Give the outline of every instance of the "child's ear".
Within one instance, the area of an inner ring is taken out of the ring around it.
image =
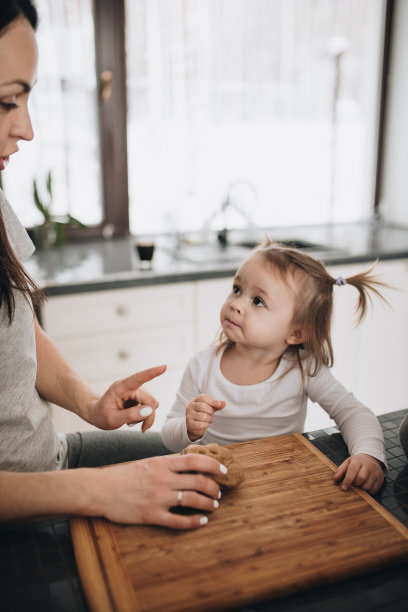
[[[306,335],[303,327],[297,327],[293,329],[292,329],[286,341],[287,343],[291,345],[295,345],[300,344],[304,342],[306,338]]]

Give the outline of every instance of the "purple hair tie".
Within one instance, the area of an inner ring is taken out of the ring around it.
[[[340,276],[335,280],[335,284],[339,286],[342,286],[347,284],[347,280],[344,277]]]

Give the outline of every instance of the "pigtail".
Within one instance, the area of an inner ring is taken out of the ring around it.
[[[380,291],[381,288],[390,288],[390,285],[380,280],[376,275],[372,273],[378,261],[378,259],[371,267],[366,270],[344,279],[340,277],[336,279],[332,279],[334,285],[348,284],[351,285],[357,289],[359,295],[356,307],[357,324],[361,323],[368,311],[368,305],[372,306],[372,294],[378,298],[384,303],[389,305],[388,301]]]

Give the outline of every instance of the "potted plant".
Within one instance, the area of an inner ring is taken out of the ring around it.
[[[30,229],[29,233],[33,241],[37,248],[42,249],[54,246],[60,246],[65,243],[66,233],[66,228],[74,226],[84,228],[88,227],[77,219],[69,214],[62,216],[57,216],[52,213],[53,190],[52,189],[52,175],[50,170],[46,178],[46,184],[47,200],[40,197],[36,179],[33,180],[33,197],[36,208],[40,211],[43,217],[43,223]]]

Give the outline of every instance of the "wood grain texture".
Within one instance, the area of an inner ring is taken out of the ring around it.
[[[333,481],[334,464],[301,435],[293,434],[229,446],[244,467],[246,479],[238,488],[224,493],[218,510],[211,515],[208,525],[198,530],[187,532],[147,526],[122,526],[95,519],[71,519],[74,531],[78,521],[88,526],[89,535],[73,538],[80,573],[89,604],[93,612],[124,611],[130,609],[142,612],[183,612],[220,610],[276,597],[377,569],[408,559],[408,530],[366,493],[355,488],[344,493]],[[89,591],[100,587],[109,593],[108,599],[91,599]],[[110,527],[98,535],[91,531],[96,523]],[[90,539],[95,542],[96,554],[90,549]],[[97,540],[98,536],[104,540],[103,547]],[[121,588],[122,592],[119,601],[117,593]]]
[[[76,518],[71,520],[71,530],[78,569],[89,606],[92,610],[107,612],[115,610],[126,612],[139,612],[136,594],[130,581],[128,573],[123,565],[118,547],[112,529],[112,524],[102,519],[97,519]]]

